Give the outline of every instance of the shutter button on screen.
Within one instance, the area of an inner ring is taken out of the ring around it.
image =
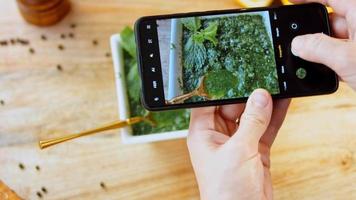
[[[307,71],[303,68],[298,68],[296,72],[296,76],[300,79],[305,79],[307,75]]]

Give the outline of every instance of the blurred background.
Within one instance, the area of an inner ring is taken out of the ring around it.
[[[281,1],[187,0],[100,0],[2,0],[0,9],[0,199],[159,199],[199,199],[199,195],[184,139],[133,145],[122,145],[118,130],[83,138],[43,150],[38,147],[38,140],[65,135],[72,132],[76,132],[118,119],[114,71],[109,41],[111,35],[119,33],[125,26],[132,26],[136,19],[142,16],[182,12],[237,8],[248,6],[279,5]],[[342,83],[338,92],[332,95],[294,99],[287,117],[272,150],[272,174],[275,199],[356,199],[356,102],[356,94],[348,87]]]

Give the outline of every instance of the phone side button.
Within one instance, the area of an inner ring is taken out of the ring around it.
[[[285,66],[283,64],[281,67],[281,73],[284,74],[285,74]]]
[[[157,81],[153,81],[152,84],[153,89],[157,89]]]

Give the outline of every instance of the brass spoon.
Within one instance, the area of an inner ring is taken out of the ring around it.
[[[204,97],[208,98],[209,96],[206,92],[204,83],[205,75],[199,79],[199,84],[197,88],[190,92],[176,97],[172,99],[167,101],[168,105],[169,104],[183,103],[186,100],[194,96],[197,96]]]
[[[72,134],[65,136],[57,138],[39,141],[39,147],[42,149],[67,141],[84,136],[90,135],[96,133],[114,129],[116,129],[135,124],[145,121],[149,123],[153,126],[157,125],[156,124],[156,123],[152,118],[150,113],[149,113],[144,116],[134,117],[124,120],[117,121],[89,130],[77,133]]]

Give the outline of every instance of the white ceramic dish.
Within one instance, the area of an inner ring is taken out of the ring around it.
[[[182,84],[182,66],[179,64],[183,61],[181,60],[182,56],[182,45],[183,29],[182,25],[181,20],[177,19],[172,19],[171,22],[171,35],[170,42],[174,47],[175,48],[170,48],[169,60],[169,64],[168,91],[168,95],[167,99],[169,100],[183,94],[183,92],[179,83],[180,81]]]
[[[124,77],[124,68],[123,55],[122,50],[120,44],[120,35],[116,34],[111,36],[110,42],[112,54],[116,85],[118,106],[119,119],[124,120],[130,117],[129,104],[128,105],[127,89]],[[121,129],[120,128],[121,135],[121,139],[122,143],[126,144],[143,143],[158,141],[168,140],[180,138],[185,138],[187,135],[187,130],[176,131],[159,133],[154,133],[146,135],[141,135],[137,136],[133,135],[131,127],[126,127]]]

